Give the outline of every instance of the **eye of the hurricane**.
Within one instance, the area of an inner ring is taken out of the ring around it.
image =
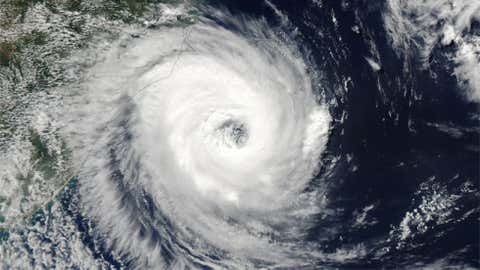
[[[237,147],[235,148],[240,148],[244,146],[247,142],[249,138],[248,130],[245,124],[238,121],[232,120],[228,120],[221,124],[216,131],[217,131],[217,135],[219,139],[221,139],[222,143],[227,146],[232,148]]]

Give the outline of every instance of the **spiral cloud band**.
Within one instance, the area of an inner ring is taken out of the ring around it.
[[[298,47],[280,30],[272,30],[265,21],[234,17],[227,14],[219,14],[224,24],[220,25],[213,19],[202,18],[193,25],[186,28],[174,27],[149,30],[138,38],[128,38],[112,47],[101,60],[91,68],[90,75],[70,106],[78,109],[72,121],[76,122],[72,143],[83,155],[77,160],[87,160],[78,165],[84,214],[94,218],[98,234],[106,235],[112,248],[120,255],[130,257],[139,268],[158,266],[180,268],[197,263],[216,268],[232,268],[245,267],[255,262],[268,265],[273,263],[287,265],[301,254],[309,252],[306,246],[295,246],[295,242],[308,227],[309,219],[318,212],[317,193],[305,191],[319,169],[321,152],[325,149],[331,118],[313,83],[316,71],[310,70]]]

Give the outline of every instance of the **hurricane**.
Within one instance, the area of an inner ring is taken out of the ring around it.
[[[87,159],[86,164],[79,164],[82,200],[86,202],[86,212],[98,220],[101,229],[112,237],[112,243],[121,247],[128,246],[127,252],[139,253],[139,267],[168,263],[160,255],[165,252],[189,257],[174,263],[188,265],[198,260],[202,263],[228,265],[208,257],[210,247],[225,253],[234,261],[246,258],[288,264],[290,253],[295,254],[295,241],[301,228],[308,225],[309,217],[318,211],[312,202],[317,196],[316,192],[304,192],[319,169],[319,159],[326,145],[331,117],[315,85],[315,71],[309,69],[299,49],[280,28],[275,32],[262,20],[228,16],[224,11],[215,11],[219,17],[201,17],[196,24],[187,28],[166,29],[144,33],[142,38],[118,50],[109,51],[104,61],[90,69],[91,77],[80,89],[85,89],[69,107],[77,107],[84,118],[73,113],[72,125],[77,134],[69,136]],[[149,201],[138,201],[137,194],[144,194]],[[288,225],[288,231],[278,230],[280,226]],[[229,24],[228,28],[218,24],[216,20]],[[124,229],[133,232],[124,235]],[[276,241],[287,242],[280,246]]]
[[[170,0],[126,1],[65,1],[0,2],[0,268],[10,269],[328,269],[475,269],[479,268],[479,201],[480,127],[479,122],[480,4],[469,0],[414,1],[403,0],[361,1],[352,0],[250,1]]]

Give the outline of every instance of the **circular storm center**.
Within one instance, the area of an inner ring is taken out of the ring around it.
[[[233,148],[233,147],[240,148],[245,145],[249,138],[248,130],[245,124],[241,122],[233,120],[227,120],[220,125],[216,130],[217,134],[223,143],[227,146]]]

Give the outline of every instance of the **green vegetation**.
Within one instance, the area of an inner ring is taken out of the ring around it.
[[[42,142],[39,134],[34,131],[31,131],[31,134],[30,141],[35,148],[32,154],[32,159],[36,160],[39,159],[47,159],[49,162],[52,158],[51,156],[48,152],[48,147]]]
[[[17,49],[17,48],[14,42],[10,42],[6,41],[4,42],[0,42],[0,65],[3,66],[9,66],[14,60],[15,53]]]
[[[32,130],[31,130],[29,139],[33,147],[31,155],[31,164],[34,164],[32,169],[25,175],[17,175],[16,178],[21,184],[22,193],[27,197],[29,193],[29,188],[33,183],[34,176],[34,172],[41,173],[44,179],[51,179],[57,181],[63,177],[62,172],[57,168],[56,164],[59,158],[65,158],[64,154],[68,154],[66,150],[62,152],[62,157],[59,157],[55,154],[53,154],[48,151],[48,147],[45,142],[42,141],[40,134]],[[66,148],[64,145],[62,148]]]
[[[131,23],[135,21],[144,15],[151,5],[159,3],[172,4],[182,2],[179,0],[104,0],[97,10],[93,12],[98,15],[102,15],[111,20],[120,20],[127,23]]]
[[[44,177],[48,179],[52,178],[52,177],[56,176],[57,172],[55,168],[55,164],[58,158],[54,155],[49,153],[48,147],[45,143],[41,141],[41,136],[32,130],[30,140],[34,148],[31,158],[32,158],[32,163],[35,164],[35,170],[42,172]]]
[[[6,28],[11,26],[16,18],[20,16],[20,20],[23,20],[23,18],[30,5],[29,1],[30,2],[34,2],[35,1],[21,0],[14,0],[10,1],[6,0],[7,1],[0,1],[0,5],[2,9],[0,13],[0,28]]]
[[[112,20],[121,20],[125,22],[132,22],[136,19],[144,14],[148,9],[150,5],[160,3],[173,4],[182,2],[179,0],[113,0],[93,1],[71,0],[0,0],[0,6],[3,8],[0,11],[0,28],[7,28],[12,26],[16,21],[23,22],[28,9],[38,3],[43,3],[48,9],[54,13],[60,12],[58,10],[76,11],[82,13],[88,13],[94,15],[101,15]]]
[[[19,38],[17,42],[20,48],[26,47],[32,45],[43,45],[47,43],[47,37],[48,37],[47,33],[42,32],[37,30],[33,30],[30,34],[25,35]]]
[[[29,46],[42,45],[46,44],[48,35],[40,31],[34,30],[29,34],[21,36],[15,40],[11,41],[6,41],[0,42],[0,65],[6,67],[10,65],[10,64],[14,64],[18,65],[18,59],[17,54],[22,52],[22,50]]]

